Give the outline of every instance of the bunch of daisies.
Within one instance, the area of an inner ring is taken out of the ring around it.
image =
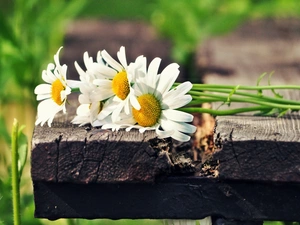
[[[46,123],[50,126],[56,114],[61,111],[66,112],[66,104],[68,95],[72,92],[81,91],[78,100],[80,104],[76,111],[76,116],[71,122],[80,126],[87,124],[117,131],[122,128],[129,132],[132,129],[137,129],[141,132],[148,130],[154,130],[159,138],[171,137],[182,142],[190,140],[190,135],[196,131],[196,127],[192,125],[193,115],[179,109],[191,102],[192,96],[188,93],[191,89],[193,85],[188,81],[175,86],[175,81],[179,74],[179,65],[175,63],[170,64],[159,73],[161,58],[156,58],[151,61],[147,68],[147,59],[143,56],[137,57],[135,61],[128,64],[126,58],[125,48],[121,47],[117,54],[117,61],[105,50],[99,51],[95,60],[85,52],[83,56],[84,63],[86,68],[81,68],[76,61],[75,66],[79,74],[80,81],[68,80],[66,76],[67,72],[67,65],[60,65],[59,56],[60,48],[54,56],[54,64],[50,63],[47,68],[42,73],[42,79],[47,83],[38,85],[34,91],[37,96],[38,101],[42,100],[38,105],[36,125]]]

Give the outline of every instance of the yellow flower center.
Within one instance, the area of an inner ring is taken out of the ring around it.
[[[118,96],[120,99],[125,100],[130,91],[130,89],[129,85],[126,71],[122,71],[118,73],[117,74],[113,79],[112,82],[112,87],[113,91],[117,97]]]
[[[144,94],[140,96],[137,99],[141,107],[141,109],[139,110],[135,110],[137,109],[133,108],[133,116],[134,118],[140,126],[146,127],[150,127],[156,124],[158,121],[160,117],[161,113],[161,109],[160,102],[151,94]]]
[[[65,90],[65,87],[59,79],[55,80],[52,84],[52,91],[51,96],[54,102],[59,105],[63,104],[64,101],[61,98],[61,91]]]

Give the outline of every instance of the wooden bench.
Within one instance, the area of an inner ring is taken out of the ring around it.
[[[141,219],[145,218],[156,219],[199,219],[209,216],[226,220],[221,224],[260,224],[266,220],[300,221],[300,113],[291,113],[281,118],[244,115],[217,117],[213,136],[207,139],[210,144],[212,140],[215,147],[213,151],[201,152],[197,162],[190,159],[194,142],[182,144],[169,139],[157,140],[153,132],[142,134],[135,131],[114,133],[108,130],[86,127],[78,127],[70,124],[73,115],[71,113],[57,118],[51,128],[36,126],[33,136],[31,161],[35,203],[35,217],[54,220],[61,218],[85,218],[90,219],[101,218],[120,219],[124,218]],[[212,39],[205,43],[199,51],[197,63],[201,66],[205,83],[242,84],[255,85],[256,79],[262,72],[276,71],[271,83],[300,84],[300,52],[299,33],[295,27],[300,22],[288,21],[289,27],[279,22],[265,21],[251,23],[224,37]],[[298,92],[284,92],[285,97],[300,99]],[[257,34],[247,33],[249,27],[259,32]],[[277,30],[271,40],[266,37]]]

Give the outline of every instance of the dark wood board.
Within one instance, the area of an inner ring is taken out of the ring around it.
[[[139,183],[135,184],[121,183],[123,184],[80,184],[68,183],[34,182],[34,189],[36,209],[35,214],[36,217],[47,218],[53,220],[60,218],[86,218],[90,219],[101,218],[119,219],[124,218],[138,219],[142,218],[163,219],[169,218],[176,219],[200,219],[210,215],[230,219],[246,221],[278,220],[295,221],[300,220],[299,209],[300,211],[300,188],[299,184],[280,183],[258,183],[235,181],[222,181],[214,179],[187,177],[171,177],[164,181],[154,184]]]
[[[167,150],[171,147],[167,141],[161,141],[155,138],[155,132],[148,132],[141,134],[137,130],[130,132],[121,131],[117,132],[113,132],[109,130],[95,129],[87,130],[83,127],[69,126],[64,123],[59,126],[45,127],[36,126],[33,138],[33,149],[31,155],[31,174],[34,181],[64,182],[79,183],[98,183],[105,182],[109,183],[124,182],[153,182],[161,176],[165,176],[170,173],[172,164],[168,155]]]

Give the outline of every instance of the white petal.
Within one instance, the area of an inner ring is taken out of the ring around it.
[[[147,85],[153,90],[157,89],[156,88],[156,84],[158,77],[157,78],[158,70],[160,65],[161,59],[159,58],[154,58],[150,63],[148,68],[147,77]]]
[[[76,60],[74,63],[74,65],[80,77],[85,77],[86,75],[85,71],[81,68],[77,62]]]
[[[171,109],[175,109],[180,108],[188,104],[192,99],[193,98],[189,95],[184,95],[184,96],[173,98],[172,100],[168,98],[169,99],[164,99],[163,104],[162,103],[163,107],[163,109],[166,105],[167,108],[165,108],[165,109],[170,108]]]
[[[170,130],[164,131],[166,130],[160,130],[157,126],[156,130],[156,134],[157,134],[159,138],[164,138],[171,137],[171,136],[174,132],[174,130]]]
[[[89,57],[87,50],[85,53],[84,51],[83,58],[83,60],[86,68],[88,71],[93,64],[93,58],[91,57]]]
[[[41,127],[48,119],[48,126],[51,126],[51,123],[54,117],[57,113],[63,109],[63,107],[58,105],[51,99],[47,99],[39,103],[38,107],[37,108],[37,119],[35,123],[37,126],[40,122],[41,123]]]
[[[56,65],[60,65],[59,56],[59,54],[61,50],[63,47],[60,47],[57,52],[54,56],[54,60]]]
[[[38,96],[37,94],[36,100],[39,101],[49,98],[51,98],[51,94],[39,94]]]
[[[162,110],[162,114],[168,119],[179,122],[192,122],[193,118],[193,115],[188,113],[176,110],[170,109],[166,109],[168,110]]]
[[[98,120],[102,120],[109,115],[115,110],[118,105],[117,103],[113,103],[109,104],[105,103],[102,110],[101,111],[98,115],[97,118]]]
[[[97,72],[101,74],[101,75],[111,79],[113,79],[116,74],[117,74],[117,71],[116,70],[105,65],[99,64],[97,64],[94,69],[98,71]]]
[[[167,91],[163,97],[164,98],[168,98],[172,99],[178,97],[176,96],[181,96],[186,94],[192,87],[193,86],[191,82],[187,81],[188,82],[185,82],[179,85],[168,92]]]
[[[115,109],[112,113],[112,121],[115,122],[116,122],[121,119],[120,118],[119,116],[121,112],[124,107],[124,103],[122,101]]]
[[[80,94],[78,97],[78,100],[80,104],[90,104],[91,102],[91,101],[87,95]]]
[[[158,74],[158,70],[160,65],[161,59],[157,57],[153,59],[150,63],[148,68],[148,72],[149,74],[153,74],[157,75]]]
[[[174,132],[171,137],[176,140],[180,141],[181,142],[186,142],[190,140],[190,136],[177,131],[174,131]]]
[[[99,89],[101,90],[95,90],[91,96],[90,94],[90,100],[93,102],[98,101],[102,101],[107,99],[113,96],[114,96],[114,94],[112,90],[113,89],[101,89],[103,90]]]
[[[130,97],[129,95],[131,105],[137,110],[140,110],[141,108],[141,107],[138,101],[136,96],[134,94],[130,94]]]
[[[157,87],[157,91],[161,93],[162,94],[169,90],[172,86],[176,80],[179,74],[179,69],[178,71],[179,66],[177,63],[173,63],[169,65],[161,72],[159,83]]]
[[[101,53],[103,58],[109,65],[115,69],[120,72],[120,71],[124,70],[123,69],[122,65],[115,60],[108,54],[106,50],[103,50]]]
[[[94,85],[98,85],[100,87],[107,87],[111,88],[112,86],[112,81],[107,79],[95,79],[93,82]]]
[[[53,75],[53,73],[46,70],[43,70],[42,73],[42,78],[45,82],[50,84],[54,82],[57,78]],[[53,64],[52,64],[53,66],[55,65]]]
[[[126,58],[125,47],[123,46],[121,46],[119,51],[117,52],[117,56],[122,65],[126,70],[127,68],[127,62]]]
[[[196,131],[196,127],[193,125],[187,123],[181,122],[177,122],[169,120],[161,120],[161,123],[164,130],[167,130],[173,128],[171,129],[176,130],[180,132],[186,133],[190,133],[190,134],[195,132]]]
[[[81,84],[83,82],[76,80],[67,80],[67,85],[72,88],[78,88]]]
[[[34,93],[37,94],[47,94],[51,93],[52,86],[48,84],[40,84],[34,89]]]

